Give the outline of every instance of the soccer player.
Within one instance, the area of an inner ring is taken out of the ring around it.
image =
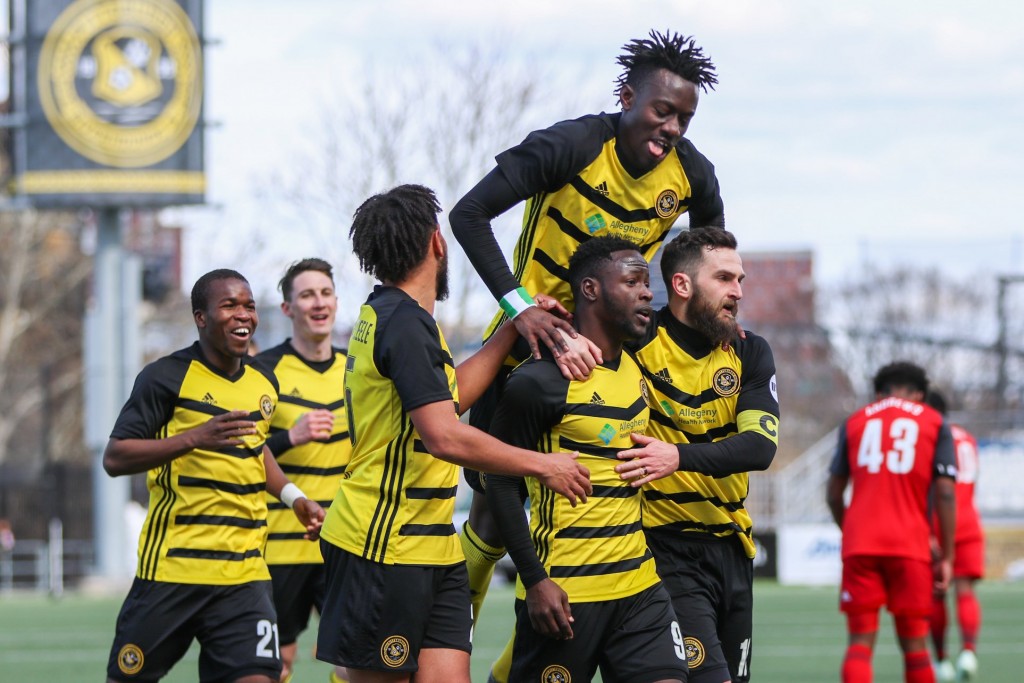
[[[754,333],[738,339],[736,318],[745,275],[734,235],[720,228],[694,228],[677,236],[665,248],[660,266],[669,297],[669,305],[654,314],[654,323],[636,349],[637,358],[652,389],[652,415],[647,435],[633,435],[639,447],[618,453],[620,476],[643,488],[643,521],[649,545],[656,559],[658,572],[670,593],[686,646],[690,681],[714,683],[750,680],[752,644],[753,521],[744,506],[750,471],[767,470],[774,457],[778,443],[779,413],[774,361],[768,342]]]
[[[107,672],[109,681],[158,681],[185,653],[195,637],[201,644],[198,679],[264,683],[278,680],[281,668],[277,626],[268,569],[262,553],[267,534],[267,491],[293,508],[305,537],[315,537],[325,512],[288,480],[264,446],[279,394],[276,380],[251,363],[246,350],[258,323],[255,301],[246,278],[233,270],[221,269],[202,275],[192,288],[191,301],[199,339],[195,344],[158,360],[144,368],[116,422],[104,454],[104,467],[111,476],[146,472],[150,503],[140,540],[138,573],[119,614]]]
[[[349,431],[353,446],[350,463],[325,521],[321,545],[327,572],[327,588],[318,639],[317,658],[346,667],[352,682],[420,680],[460,683],[469,681],[471,612],[464,557],[452,522],[459,464],[490,472],[538,477],[548,488],[573,500],[585,499],[590,487],[586,469],[577,463],[574,454],[543,454],[509,446],[457,419],[492,380],[517,335],[512,325],[499,330],[483,348],[457,368],[433,315],[435,303],[448,295],[447,246],[436,220],[440,207],[432,190],[416,185],[403,185],[366,200],[356,211],[349,235],[362,268],[381,282],[363,305],[349,344],[345,378]]]
[[[567,378],[583,379],[600,356],[582,353],[576,362],[558,329],[574,336],[572,325],[532,303],[531,295],[541,291],[571,305],[571,292],[565,276],[569,258],[579,245],[595,235],[615,235],[633,241],[647,260],[651,259],[680,215],[688,211],[691,225],[724,225],[723,204],[713,166],[684,135],[698,107],[699,93],[718,84],[713,64],[689,36],[651,31],[649,38],[629,41],[617,61],[624,68],[615,91],[622,111],[585,116],[533,132],[520,144],[496,156],[497,166],[461,199],[451,212],[452,231],[501,308],[486,334],[510,317],[537,359],[541,342],[551,350]],[[476,492],[462,537],[477,611],[487,590],[495,562],[505,553],[483,497],[483,486],[473,472],[467,472],[467,481]],[[501,252],[490,225],[493,219],[525,200],[522,232],[516,245],[511,270]],[[487,430],[501,379],[469,416],[473,425]]]
[[[847,614],[849,641],[842,668],[843,683],[870,683],[873,677],[871,659],[878,628],[878,610],[885,604],[894,616],[896,634],[904,657],[904,680],[908,683],[933,683],[935,678],[926,646],[933,590],[945,591],[951,578],[956,505],[954,480],[956,469],[952,436],[940,413],[923,403],[929,384],[924,370],[909,362],[895,362],[881,368],[873,378],[875,401],[853,414],[840,429],[837,449],[830,468],[826,498],[833,517],[842,530],[842,574],[840,609]],[[939,518],[941,555],[939,576],[933,585],[932,576],[928,510],[931,495]],[[848,482],[854,486],[848,508],[843,499]]]
[[[487,499],[519,572],[516,607],[517,617],[510,671],[494,671],[498,680],[591,680],[599,666],[605,681],[686,681],[686,658],[671,602],[659,579],[642,531],[640,494],[614,472],[616,451],[633,446],[629,434],[646,430],[649,413],[646,384],[635,360],[621,348],[626,340],[641,338],[652,315],[648,265],[633,242],[608,235],[583,243],[569,260],[568,276],[574,297],[578,331],[600,347],[604,361],[586,381],[564,379],[552,357],[526,361],[511,373],[496,412],[490,433],[507,442],[527,449],[540,443],[543,450],[575,449],[583,453],[580,460],[589,467],[594,491],[587,505],[574,508],[527,477],[531,506],[528,524],[520,495],[523,478],[489,475]]]
[[[319,258],[307,258],[290,265],[278,284],[283,297],[281,310],[292,322],[292,337],[256,357],[276,376],[281,391],[279,402],[272,420],[267,444],[280,466],[293,482],[325,508],[329,507],[349,460],[351,449],[345,415],[344,388],[345,350],[332,346],[332,334],[338,305],[331,264]],[[297,651],[297,638],[308,626],[311,609],[321,611],[325,586],[323,562],[318,545],[304,541],[302,527],[282,503],[270,503],[268,516],[269,534],[265,553],[271,576],[281,647],[282,681],[289,681]],[[331,681],[347,680],[343,667],[333,672]]]
[[[947,658],[946,645],[947,614],[945,593],[935,593],[930,624],[931,636],[938,662],[936,673],[939,681],[976,680],[978,671],[976,648],[981,622],[981,608],[973,586],[984,575],[984,538],[979,514],[974,503],[974,489],[979,471],[977,441],[966,429],[951,423],[950,428],[956,460],[956,524],[954,538],[953,584],[955,595],[962,650],[955,665]],[[941,393],[930,389],[925,402],[945,416],[947,403]],[[932,515],[932,536],[938,538],[940,532],[938,515]]]

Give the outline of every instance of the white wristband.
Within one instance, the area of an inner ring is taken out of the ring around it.
[[[528,293],[524,287],[519,287],[505,294],[498,303],[509,319],[513,319],[528,308],[535,305],[533,298]]]
[[[292,508],[295,501],[300,498],[306,498],[307,496],[293,483],[289,482],[282,489],[279,496],[280,501],[285,504],[288,508]]]

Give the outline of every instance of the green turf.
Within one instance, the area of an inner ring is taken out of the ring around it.
[[[0,595],[0,680],[9,683],[102,681],[120,598],[95,598],[70,595],[58,601],[27,595]],[[755,620],[753,680],[759,683],[818,683],[837,680],[845,639],[844,622],[836,610],[835,589],[793,588],[758,582],[755,587]],[[1016,683],[1024,679],[1024,584],[984,582],[979,587],[983,611],[983,627],[980,643],[981,683]],[[485,681],[489,663],[499,652],[510,629],[512,593],[510,587],[494,585],[474,641],[473,681]],[[902,681],[902,666],[889,621],[886,616],[875,655],[875,681]],[[293,683],[322,682],[327,680],[327,666],[313,660],[310,653],[316,635],[308,631],[300,640],[300,658]],[[194,647],[165,680],[172,683],[195,682],[197,653]],[[952,647],[956,647],[956,635],[952,634]]]

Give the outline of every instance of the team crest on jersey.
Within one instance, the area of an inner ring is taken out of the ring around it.
[[[694,637],[684,637],[684,648],[686,655],[688,668],[693,669],[699,667],[703,662],[705,658],[705,649],[702,643]]]
[[[571,676],[568,670],[564,667],[560,665],[551,665],[543,670],[541,677],[541,683],[571,683]]]
[[[640,391],[646,405],[651,406],[651,401],[647,384],[645,380],[642,377],[640,380]]]
[[[274,403],[269,395],[263,395],[260,399],[260,410],[261,414],[265,419],[269,420],[273,414],[274,410]]]
[[[120,649],[117,660],[120,671],[126,675],[135,675],[142,669],[144,662],[144,656],[142,651],[137,645],[131,644],[126,644]]]
[[[737,393],[740,387],[739,376],[733,368],[727,367],[718,370],[714,373],[712,384],[716,393],[723,397],[728,397]]]
[[[679,203],[677,194],[671,189],[666,189],[659,194],[655,206],[656,211],[661,218],[668,218],[677,212]]]
[[[409,643],[404,637],[395,635],[387,638],[382,644],[380,652],[383,661],[388,667],[396,668],[404,664],[408,657],[409,653]]]

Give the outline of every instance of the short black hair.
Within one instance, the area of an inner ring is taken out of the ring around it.
[[[212,283],[222,280],[229,279],[234,279],[249,284],[248,280],[237,271],[230,269],[215,269],[204,274],[196,281],[191,291],[191,304],[193,312],[207,310],[209,291]]]
[[[620,251],[640,251],[638,245],[623,238],[608,235],[592,238],[582,243],[576,250],[570,258],[568,266],[568,279],[574,298],[578,297],[579,289],[584,278],[596,276],[603,263],[612,261],[612,253]]]
[[[942,393],[934,389],[929,389],[925,398],[925,403],[933,408],[943,415],[947,414],[947,401]]]
[[[672,32],[659,33],[652,29],[648,39],[635,39],[623,46],[624,53],[617,58],[617,63],[623,67],[624,71],[617,79],[616,95],[621,96],[623,86],[628,85],[635,90],[641,85],[652,72],[658,69],[665,69],[698,86],[706,93],[709,88],[713,90],[718,82],[714,64],[704,56],[702,48],[696,46],[693,38]]]
[[[422,262],[430,239],[438,228],[437,215],[442,210],[434,192],[422,185],[406,184],[373,196],[362,203],[355,212],[349,234],[356,255],[362,270],[383,282],[399,282],[405,279],[412,270]]]
[[[892,393],[896,389],[907,389],[919,391],[926,395],[928,391],[929,381],[925,370],[916,364],[906,361],[897,361],[884,366],[878,370],[873,380],[874,391],[878,395],[884,395]]]
[[[661,266],[662,279],[668,292],[672,292],[672,278],[675,273],[682,272],[694,279],[704,259],[705,251],[721,248],[736,250],[738,242],[732,233],[722,228],[713,227],[696,227],[682,232],[669,242],[662,253]]]
[[[313,271],[324,273],[334,284],[333,271],[330,263],[322,259],[314,257],[309,257],[296,262],[290,265],[281,279],[278,284],[278,288],[282,293],[284,301],[289,302],[291,298],[293,283],[296,277],[304,272]]]

